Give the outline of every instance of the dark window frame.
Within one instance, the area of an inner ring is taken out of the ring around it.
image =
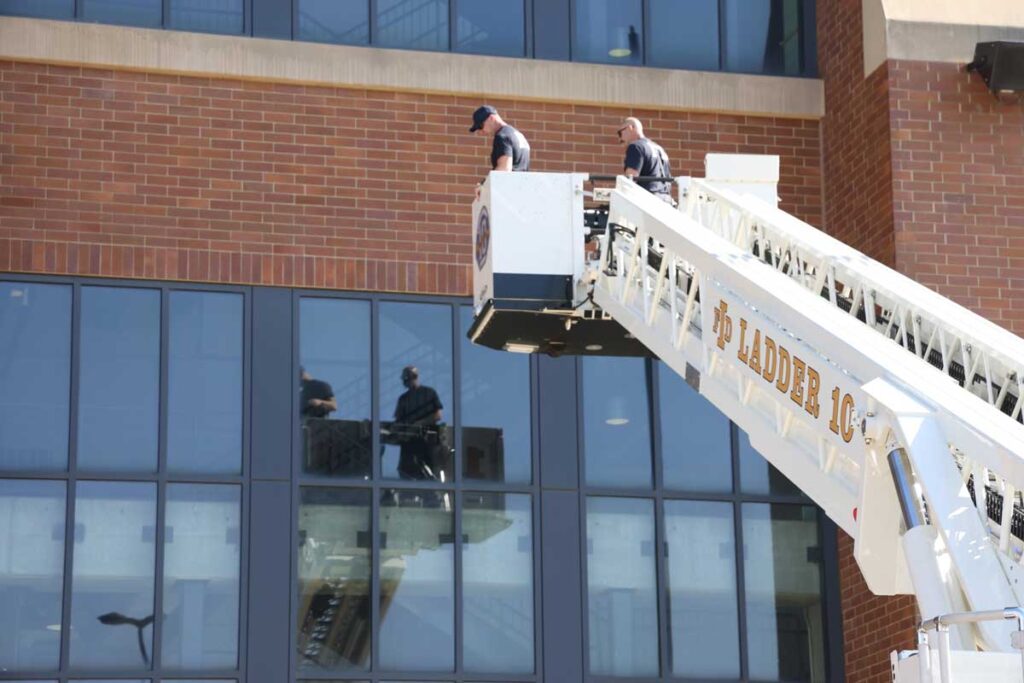
[[[154,548],[154,614],[163,614],[165,522],[168,484],[217,484],[239,486],[240,522],[237,664],[235,669],[161,669],[162,620],[155,620],[152,629],[151,668],[113,671],[73,669],[70,664],[69,628],[61,628],[60,667],[56,672],[0,672],[0,681],[39,680],[72,683],[86,679],[142,679],[155,683],[211,678],[242,682],[246,677],[246,635],[248,628],[249,523],[251,428],[251,288],[240,286],[173,283],[144,280],[123,280],[0,273],[0,280],[7,282],[70,285],[72,290],[70,413],[68,467],[64,471],[0,470],[0,479],[64,481],[66,486],[61,626],[70,625],[74,552],[75,511],[78,481],[155,483],[157,489]],[[160,366],[158,452],[157,472],[84,472],[77,469],[78,388],[81,321],[81,289],[92,286],[160,291]],[[170,474],[167,469],[167,403],[169,351],[169,300],[171,291],[232,293],[241,295],[243,308],[242,433],[241,471],[233,475],[189,473]]]

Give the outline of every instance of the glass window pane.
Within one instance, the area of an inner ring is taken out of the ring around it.
[[[381,303],[380,308],[380,412],[383,420],[394,419],[382,423],[382,441],[386,444],[382,465],[383,476],[392,478],[451,481],[453,473],[451,428],[445,424],[455,422],[452,413],[453,376],[451,307],[446,305],[402,303]],[[409,367],[418,369],[418,376],[413,378],[404,371]]]
[[[652,485],[650,426],[645,361],[639,358],[588,356],[583,359],[583,398],[586,483],[590,485],[620,487],[646,488]]]
[[[448,0],[377,0],[375,35],[372,42],[379,47],[390,47],[426,50],[449,50]]]
[[[775,504],[744,504],[743,511],[744,566],[746,584],[747,640],[750,676],[754,679],[824,683],[825,675],[819,539],[816,508],[810,506]]]
[[[741,490],[746,493],[797,496],[802,496],[801,490],[772,465],[751,446],[749,436],[743,431],[738,429]]]
[[[81,11],[82,18],[89,21],[157,28],[162,26],[162,0],[82,0]]]
[[[668,577],[670,648],[673,675],[695,678],[738,678],[740,674],[739,663],[739,636],[733,505],[725,502],[665,501],[665,535],[668,553]]]
[[[173,472],[241,473],[243,391],[242,386],[242,356],[243,298],[240,294],[174,291],[170,293],[169,325],[167,458],[169,470]]]
[[[74,17],[74,0],[0,0],[0,14],[19,15],[59,19],[64,18],[69,19]]]
[[[65,509],[65,483],[56,481],[0,480],[0,542],[0,671],[57,670],[59,665],[64,551]]]
[[[463,601],[464,667],[466,671],[511,674],[526,674],[534,672],[534,611],[531,497],[523,494],[487,493],[465,493],[464,498],[463,521]]]
[[[523,57],[525,53],[525,10],[523,0],[505,0],[498,2],[491,0],[456,0],[456,51],[469,53],[517,57]]]
[[[573,61],[634,65],[642,64],[643,59],[642,33],[643,29],[641,0],[575,0],[575,42],[572,53]]]
[[[71,288],[67,286],[6,282],[0,284],[0,416],[0,469],[62,470],[67,467],[69,412],[71,342]]]
[[[155,558],[156,486],[150,483],[100,482],[78,482],[75,509],[75,539],[73,560],[71,630],[75,634],[70,643],[71,663],[74,667],[111,670],[149,668],[152,649],[152,634]]]
[[[331,43],[357,45],[369,44],[369,5],[367,0],[298,0],[298,16],[297,39],[304,40]]]
[[[150,679],[74,679],[74,683],[150,683]]]
[[[367,490],[303,487],[300,492],[298,553],[299,599],[297,652],[300,672],[339,672],[369,669],[371,641],[370,600],[371,493]]]
[[[243,0],[170,0],[170,19],[172,29],[229,34],[241,34],[243,30]]]
[[[591,674],[617,676],[655,676],[659,674],[658,623],[657,611],[653,501],[641,499],[591,497],[587,499],[587,563],[589,630],[589,661]]]
[[[370,303],[366,301],[303,298],[300,303],[300,350],[299,407],[302,430],[303,448],[302,464],[304,473],[345,477],[368,478],[371,472],[371,402]]]
[[[461,376],[462,434],[464,474],[469,479],[523,483],[531,482],[531,439],[529,358],[525,355],[496,351],[470,342],[466,335],[473,320],[471,307],[460,307],[462,352],[461,356],[462,372]]]
[[[649,0],[648,33],[648,63],[652,66],[683,69],[715,71],[719,69],[719,0]]]
[[[234,669],[238,664],[240,540],[240,487],[231,485],[169,484],[167,488],[165,522],[162,652],[162,663],[167,669]]]
[[[729,420],[720,411],[693,389],[677,374],[665,364],[658,362],[660,423],[663,477],[665,487],[682,491],[727,492],[732,490],[732,458]]]
[[[392,671],[454,671],[454,535],[451,493],[445,492],[384,490],[381,498],[380,521],[381,526],[380,577],[381,586],[380,663],[382,668]]]
[[[803,49],[800,26],[801,20],[801,0],[770,0],[766,2],[751,3],[747,0],[726,0],[725,9],[726,32],[725,39],[725,65],[727,70],[732,71],[796,76],[800,75]]]
[[[81,292],[81,331],[78,436],[78,464],[80,468],[105,471],[155,471],[157,462],[157,442],[160,348],[160,292],[155,290],[97,287],[84,287]]]

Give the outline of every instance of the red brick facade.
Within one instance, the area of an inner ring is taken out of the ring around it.
[[[466,132],[475,100],[445,96],[249,82],[0,62],[0,271],[30,272],[452,294],[469,294],[470,211],[473,184],[487,171],[488,146]],[[706,151],[781,154],[783,207],[813,223],[821,222],[819,123],[760,117],[627,110],[574,105],[494,101],[505,116],[531,138],[535,170],[575,170],[609,174],[621,169],[622,151],[615,142],[616,124],[627,114],[639,115],[673,159],[675,172],[700,174]]]
[[[1024,248],[1015,241],[1024,237],[1024,111],[1018,102],[1000,102],[987,90],[978,75],[965,73],[963,65],[898,61],[889,63],[891,111],[896,265],[900,271],[1018,334],[1024,334],[1024,310],[1016,295],[1024,281]]]

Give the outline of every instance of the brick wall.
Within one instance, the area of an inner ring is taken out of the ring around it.
[[[480,102],[458,97],[210,79],[0,62],[0,270],[316,287],[469,294],[471,188],[488,170],[489,145],[467,133],[471,110]],[[621,169],[622,152],[613,134],[622,116],[638,114],[674,160],[674,172],[702,173],[701,162],[707,151],[781,154],[783,207],[816,224],[822,219],[818,122],[760,117],[642,111],[495,100],[494,104],[531,139],[536,170],[572,170],[611,173]]]
[[[825,203],[825,229],[835,237],[888,265],[894,264],[892,167],[890,153],[888,70],[885,63],[868,77],[864,78],[861,0],[842,0],[829,4],[829,11],[818,11],[819,66],[824,83],[826,111],[822,124],[822,139]]]
[[[819,64],[825,88],[826,114],[822,124],[822,138],[826,231],[889,266],[898,264],[894,222],[890,120],[889,66],[885,63],[868,76],[864,76],[861,0],[842,0],[828,3],[828,11],[818,11]],[[839,531],[840,579],[846,680],[850,683],[890,683],[888,652],[913,647],[916,617],[916,603],[911,596],[877,597],[869,591],[853,555],[853,539]]]
[[[1015,241],[1024,237],[1024,110],[1018,102],[1001,102],[988,92],[978,75],[964,73],[963,65],[904,61],[890,62],[890,78],[896,253],[898,270],[1018,334],[1024,333],[1024,308],[1016,295],[1024,281],[1024,248]]]

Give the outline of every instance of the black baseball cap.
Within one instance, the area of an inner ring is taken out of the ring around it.
[[[484,122],[491,116],[498,113],[496,109],[489,105],[483,105],[476,109],[473,114],[473,125],[469,130],[469,132],[475,132],[483,127]]]

